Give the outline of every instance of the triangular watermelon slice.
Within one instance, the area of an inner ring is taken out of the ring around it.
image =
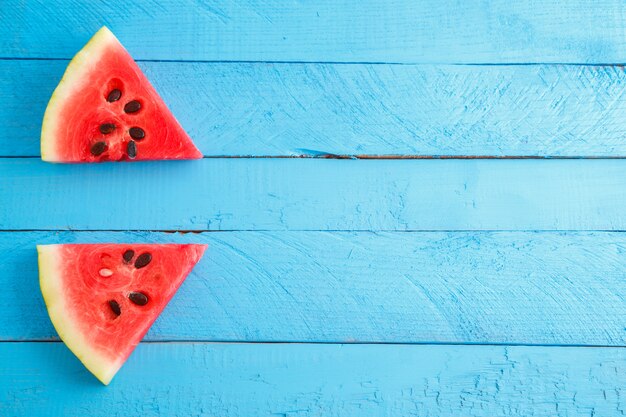
[[[129,356],[204,253],[206,245],[186,244],[60,244],[56,245],[38,245],[40,284],[42,293],[52,322],[59,335],[68,347],[101,382],[107,385]]]
[[[118,40],[107,28],[103,26],[70,62],[61,81],[51,97],[43,119],[41,139],[41,156],[44,161],[67,163],[172,159],[199,159],[202,155],[167,107],[141,70]]]

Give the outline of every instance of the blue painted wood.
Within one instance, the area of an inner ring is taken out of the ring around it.
[[[61,343],[0,343],[0,415],[12,417],[66,416],[87,414],[94,417],[140,416],[330,416],[430,416],[469,415],[478,417],[547,415],[556,417],[587,416],[616,416],[624,413],[623,391],[626,384],[626,349],[606,348],[561,348],[482,346],[323,345],[275,344],[258,345],[222,344],[141,344],[108,387],[103,387]]]
[[[559,156],[626,156],[626,101],[623,96],[626,74],[621,67],[553,66],[474,66],[366,65],[187,63],[142,62],[141,66],[203,153],[209,156],[284,156],[334,154],[346,155]],[[1,156],[38,156],[41,121],[49,98],[68,61],[0,61],[0,94]]]
[[[34,243],[60,241],[194,241],[211,243],[206,256],[146,338],[153,341],[182,340],[429,342],[612,345],[620,348],[397,345],[143,343],[111,386],[103,389],[60,343],[0,342],[0,416],[95,415],[228,415],[488,416],[501,415],[612,416],[624,414],[626,299],[623,282],[623,233],[587,232],[552,233],[531,231],[581,229],[625,230],[626,161],[419,161],[207,160],[185,163],[57,167],[32,159],[0,159],[0,229],[117,229],[258,230],[253,232],[187,234],[86,232],[0,232],[0,340],[55,338],[37,289]],[[226,4],[210,1],[19,1],[0,9],[0,59],[0,116],[0,156],[38,156],[38,130],[45,104],[67,61],[102,24],[109,25],[140,61],[184,60],[221,62],[144,62],[140,64],[207,156],[393,155],[625,157],[623,75],[620,67],[396,65],[410,63],[623,63],[626,57],[625,3],[615,0],[526,3],[405,1],[348,3],[327,0],[276,5],[254,0]],[[349,230],[462,230],[454,232],[294,232],[293,230]],[[269,62],[326,62],[330,64],[273,64]],[[488,233],[486,229],[532,230]]]
[[[149,230],[512,230],[626,230],[626,160],[359,160],[355,161],[308,159],[206,159],[194,161],[76,165],[46,164],[39,159],[0,159],[0,213],[0,229]]]
[[[457,1],[366,0],[358,2],[328,0],[271,5],[257,0],[234,2],[179,0],[151,0],[96,2],[85,0],[57,0],[45,2],[22,0],[11,7],[3,7],[0,11],[0,57],[70,58],[102,24],[106,24],[115,32],[136,58],[145,59],[296,61],[373,62],[520,63],[537,62],[562,63],[620,63],[626,61],[625,20],[626,7],[621,0],[599,0],[592,3],[583,0],[528,2],[492,1],[487,4],[479,0]]]
[[[56,340],[56,334],[50,323],[38,289],[36,244],[50,243],[139,242],[183,242],[208,243],[210,248],[145,338],[151,341],[191,340],[212,341],[399,342],[414,343],[428,342],[603,345],[626,346],[626,295],[623,266],[626,262],[626,233],[468,232],[424,233],[290,232],[238,232],[183,234],[136,232],[0,232],[0,318],[0,340]]]

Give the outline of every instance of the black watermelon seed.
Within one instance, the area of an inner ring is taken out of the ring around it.
[[[105,142],[99,141],[101,142],[97,142],[91,146],[90,151],[94,156],[98,156],[100,155],[107,150],[108,146]]]
[[[128,156],[130,159],[134,159],[136,157],[137,153],[136,143],[132,140],[128,142],[127,147],[127,152]]]
[[[121,309],[117,301],[113,300],[109,300],[108,303],[109,306],[115,315],[118,316],[121,314]]]
[[[135,304],[141,306],[146,305],[148,302],[148,297],[144,294],[140,292],[133,292],[129,293],[128,298]]]
[[[115,124],[111,123],[106,123],[100,125],[99,129],[102,134],[107,134],[112,133],[115,129],[116,128]]]
[[[120,90],[119,89],[115,89],[111,91],[107,97],[107,101],[110,102],[114,102],[119,100],[120,99],[122,94]]]
[[[134,264],[135,268],[142,268],[146,266],[150,263],[152,258],[151,254],[146,252],[138,256]]]
[[[135,113],[141,109],[141,104],[138,100],[134,100],[129,102],[124,106],[124,112],[129,113]]]
[[[132,260],[135,254],[134,250],[130,249],[128,250],[126,250],[123,254],[123,259],[125,262],[126,263],[130,263]]]
[[[144,130],[138,127],[132,127],[129,129],[129,133],[132,138],[136,140],[141,140],[145,137],[145,133]]]

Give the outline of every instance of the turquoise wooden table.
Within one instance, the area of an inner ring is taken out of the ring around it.
[[[184,0],[4,1],[0,10],[0,416],[284,416],[560,416],[620,416],[626,414],[626,74],[626,4],[620,0],[520,2],[370,0],[294,2]],[[209,250],[110,386],[102,386],[59,340],[49,320],[38,288],[36,243],[111,242],[208,242]],[[46,103],[72,55],[103,25],[108,25],[125,45],[206,157],[197,161],[67,166],[44,163],[39,159],[39,132]]]

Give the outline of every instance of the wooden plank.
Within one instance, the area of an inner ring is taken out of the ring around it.
[[[205,155],[210,156],[283,156],[328,154],[351,155],[546,156],[626,156],[626,102],[623,98],[626,74],[621,67],[553,66],[468,66],[203,63],[145,62],[139,64]],[[68,61],[0,61],[0,107],[4,109],[0,116],[0,156],[38,156],[41,121],[49,98]]]
[[[91,376],[61,343],[0,343],[0,413],[13,417],[43,415],[89,415],[94,417],[180,415],[193,416],[364,416],[424,416],[469,415],[477,417],[547,415],[558,417],[583,416],[614,416],[624,413],[623,389],[626,384],[626,350],[617,348],[573,348],[474,346],[241,344],[141,344],[110,385],[105,388]]]
[[[626,61],[625,19],[626,7],[621,0],[599,0],[592,3],[583,0],[531,2],[491,1],[487,8],[482,1],[419,1],[401,0],[387,1],[365,0],[357,3],[328,0],[271,5],[255,0],[236,2],[162,0],[157,2],[151,0],[96,2],[85,0],[36,2],[24,0],[0,10],[0,57],[70,58],[103,23],[113,30],[136,58],[164,60],[309,61],[355,62],[519,63],[538,62],[563,63],[621,63]]]
[[[9,230],[31,229],[116,230],[626,230],[626,160],[359,160],[355,161],[312,159],[206,159],[195,161],[167,161],[144,163],[72,165],[49,164],[36,159],[0,159],[0,229]]]
[[[491,343],[626,346],[625,319],[626,292],[623,269],[626,259],[626,233],[473,232],[415,233],[300,232],[235,232],[192,234],[85,232],[14,232],[0,234],[0,312],[0,340],[50,340],[56,337],[39,294],[35,245],[43,243],[94,242],[186,242],[209,243],[209,250],[146,337],[151,341],[191,340],[210,341],[399,342]]]

